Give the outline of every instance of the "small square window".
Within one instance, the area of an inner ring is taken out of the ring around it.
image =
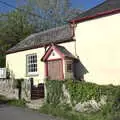
[[[71,63],[67,63],[67,72],[72,72],[72,64]]]

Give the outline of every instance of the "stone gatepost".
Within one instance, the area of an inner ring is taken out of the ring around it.
[[[24,79],[24,81],[22,83],[22,99],[26,99],[24,100],[29,101],[31,100],[31,83],[30,79]]]

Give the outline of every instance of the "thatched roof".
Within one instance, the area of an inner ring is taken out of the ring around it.
[[[65,42],[73,40],[73,28],[72,30],[71,25],[67,24],[69,25],[63,25],[65,26],[53,28],[46,31],[33,34],[27,37],[27,38],[20,42],[16,45],[11,48],[7,51],[8,54],[11,53],[17,52],[30,49],[42,47],[51,44],[49,43],[54,43],[56,44]]]

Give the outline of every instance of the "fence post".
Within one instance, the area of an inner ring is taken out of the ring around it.
[[[32,100],[32,88],[34,83],[33,78],[30,78],[31,90],[30,89],[31,98]]]

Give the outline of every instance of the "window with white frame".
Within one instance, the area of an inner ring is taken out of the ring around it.
[[[27,61],[26,59],[27,65],[27,67],[26,65],[27,69],[27,74],[29,75],[33,75],[37,73],[37,54],[30,54],[26,56]]]

